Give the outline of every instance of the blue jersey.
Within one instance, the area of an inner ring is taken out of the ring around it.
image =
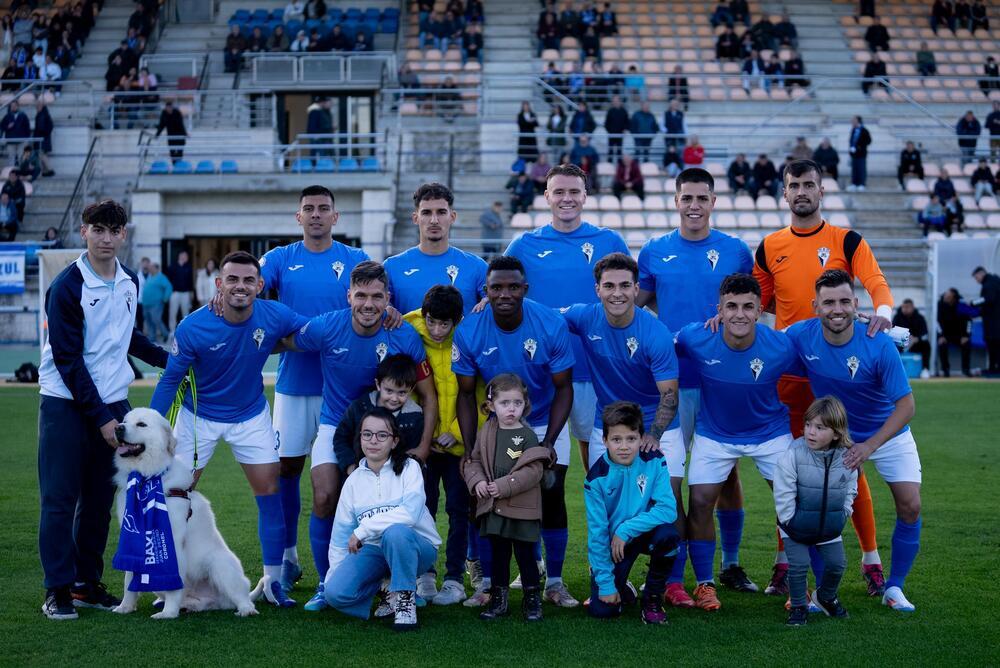
[[[421,308],[426,292],[433,286],[441,284],[455,286],[462,295],[464,314],[468,314],[485,294],[487,264],[482,258],[452,246],[442,255],[427,255],[416,246],[385,260],[384,266],[389,278],[392,305],[404,314]]]
[[[238,423],[257,416],[267,405],[263,390],[262,371],[269,355],[279,340],[293,333],[308,320],[284,305],[273,301],[256,300],[250,319],[236,325],[216,315],[206,306],[192,313],[178,325],[166,370],[157,385],[151,403],[152,408],[165,416],[173,401],[178,387],[190,367],[194,370],[197,395],[197,417],[224,423]],[[184,406],[194,412],[190,391],[184,399]]]
[[[673,342],[673,335],[666,326],[649,313],[637,308],[631,323],[623,328],[614,327],[608,321],[602,304],[576,304],[563,311],[571,333],[580,336],[592,374],[592,380],[597,398],[594,427],[602,427],[601,412],[605,406],[617,400],[633,401],[642,407],[647,429],[652,424],[660,399],[656,382],[677,379],[678,369]],[[668,428],[676,428],[678,419],[676,415]]]
[[[319,253],[311,252],[301,241],[271,250],[261,258],[261,273],[266,290],[275,289],[278,293],[278,300],[304,316],[310,317],[331,311],[346,308],[350,273],[356,265],[370,257],[362,250],[334,241],[330,249]],[[287,395],[306,396],[317,396],[322,393],[323,381],[319,356],[314,353],[287,352],[280,356],[275,391]]]
[[[533,427],[548,425],[550,407],[555,393],[551,375],[573,368],[574,361],[569,334],[565,321],[556,311],[525,298],[523,302],[523,321],[518,328],[510,332],[502,331],[496,324],[490,307],[466,317],[455,330],[452,353],[452,371],[458,375],[479,376],[487,383],[495,376],[502,373],[513,373],[518,375],[528,388],[532,409],[528,421]]]
[[[688,357],[698,366],[701,392],[700,407],[695,427],[696,434],[724,443],[744,445],[759,444],[789,432],[788,409],[778,398],[777,381],[784,374],[801,373],[796,351],[788,336],[758,324],[754,342],[747,350],[738,351],[731,348],[724,342],[722,329],[714,334],[701,323],[693,323],[680,330],[676,342],[678,355]]]
[[[853,336],[848,343],[838,346],[832,345],[825,340],[821,323],[816,317],[793,324],[786,331],[799,355],[815,397],[832,395],[841,400],[846,409],[851,437],[856,442],[863,442],[876,433],[895,409],[895,402],[912,392],[898,352],[889,336],[879,332],[874,338],[867,335],[867,325],[855,322]],[[909,429],[908,425],[897,433],[903,433]]]
[[[691,241],[682,237],[679,230],[648,241],[640,251],[638,258],[640,277],[640,288],[655,293],[659,318],[672,331],[677,332],[690,323],[703,322],[716,315],[719,299],[718,290],[724,278],[733,273],[752,273],[753,259],[747,246],[742,240],[713,229],[705,240]],[[688,359],[680,358],[680,387],[693,388],[698,386],[697,367]]]
[[[414,328],[405,322],[400,328],[390,331],[381,328],[373,335],[363,336],[356,333],[352,326],[352,313],[349,308],[323,314],[310,319],[295,336],[295,346],[302,350],[319,353],[323,380],[323,403],[320,420],[321,424],[337,426],[351,402],[373,387],[377,366],[386,356],[401,353],[409,355],[418,363],[427,359],[421,339]]]
[[[566,233],[555,230],[551,224],[533,230],[512,241],[505,254],[519,259],[524,264],[531,299],[552,308],[560,309],[575,304],[594,303],[598,301],[594,288],[593,266],[605,256],[614,252],[629,254],[628,246],[619,234],[611,230],[584,223],[572,232]],[[571,339],[576,362],[573,373],[574,382],[591,382],[591,376],[580,338],[575,336]]]

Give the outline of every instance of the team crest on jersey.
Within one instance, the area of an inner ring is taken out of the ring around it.
[[[452,285],[454,285],[456,280],[459,273],[459,268],[455,265],[448,265],[445,270],[451,281]]]
[[[754,380],[756,381],[761,373],[764,367],[764,362],[759,358],[754,358],[750,363],[750,368],[753,374]]]
[[[132,307],[133,295],[131,291],[126,293],[125,298],[126,306],[130,314],[132,311]]]
[[[265,334],[265,330],[262,328],[258,328],[253,331],[252,337],[257,346],[258,350],[260,349],[264,340]]]
[[[529,354],[529,359],[533,360],[534,355],[537,349],[537,343],[534,339],[530,338],[523,342],[524,350]]]
[[[174,338],[171,344],[171,354],[175,356],[179,354],[179,348],[176,337]]]
[[[640,474],[636,479],[636,483],[640,493],[640,495],[643,495],[647,482],[647,476],[644,474]]]
[[[259,264],[262,268],[266,263],[266,254],[259,259]]]
[[[817,255],[822,267],[825,267],[830,257],[830,249],[824,246],[825,247],[820,247],[817,251]]]
[[[334,272],[339,280],[341,277],[345,269],[345,265],[341,261],[336,261],[331,264],[331,267]]]
[[[591,262],[594,251],[594,246],[588,242],[581,245],[581,249],[584,254],[587,258],[588,264]]]
[[[380,363],[382,362],[386,356],[388,351],[388,346],[383,341],[376,346],[375,351]]]
[[[629,352],[630,358],[634,357],[635,352],[639,349],[639,343],[636,337],[629,337],[626,341],[626,346]]]
[[[846,359],[846,364],[850,372],[851,379],[853,380],[860,366],[860,361],[857,357],[853,355]]]
[[[720,256],[719,252],[715,249],[711,249],[705,254],[712,267],[713,272],[719,260]]]
[[[453,342],[451,349],[451,362],[457,362],[461,358],[461,354],[457,346]]]

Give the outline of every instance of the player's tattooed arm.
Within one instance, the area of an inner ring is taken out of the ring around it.
[[[660,438],[674,418],[676,414],[678,406],[678,396],[677,381],[663,381],[658,384],[661,393],[653,423],[648,434],[658,442]]]

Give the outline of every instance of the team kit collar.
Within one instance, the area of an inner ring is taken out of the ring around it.
[[[85,285],[89,288],[101,288],[106,286],[106,281],[96,274],[89,265],[89,259],[87,259],[87,251],[84,251],[77,259],[75,263],[80,271]],[[115,285],[126,281],[130,281],[131,277],[127,274],[119,260],[115,257],[115,263],[116,273],[114,279]]]

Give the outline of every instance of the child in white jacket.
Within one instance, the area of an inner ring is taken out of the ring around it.
[[[375,596],[384,577],[390,576],[389,594],[394,614],[394,627],[400,631],[417,625],[415,591],[417,574],[424,573],[435,563],[441,539],[426,505],[423,475],[419,463],[409,458],[400,442],[398,428],[391,411],[376,406],[365,414],[360,423],[360,441],[364,458],[344,484],[337,507],[329,551],[330,566],[323,586],[327,604],[347,614],[367,620]]]

